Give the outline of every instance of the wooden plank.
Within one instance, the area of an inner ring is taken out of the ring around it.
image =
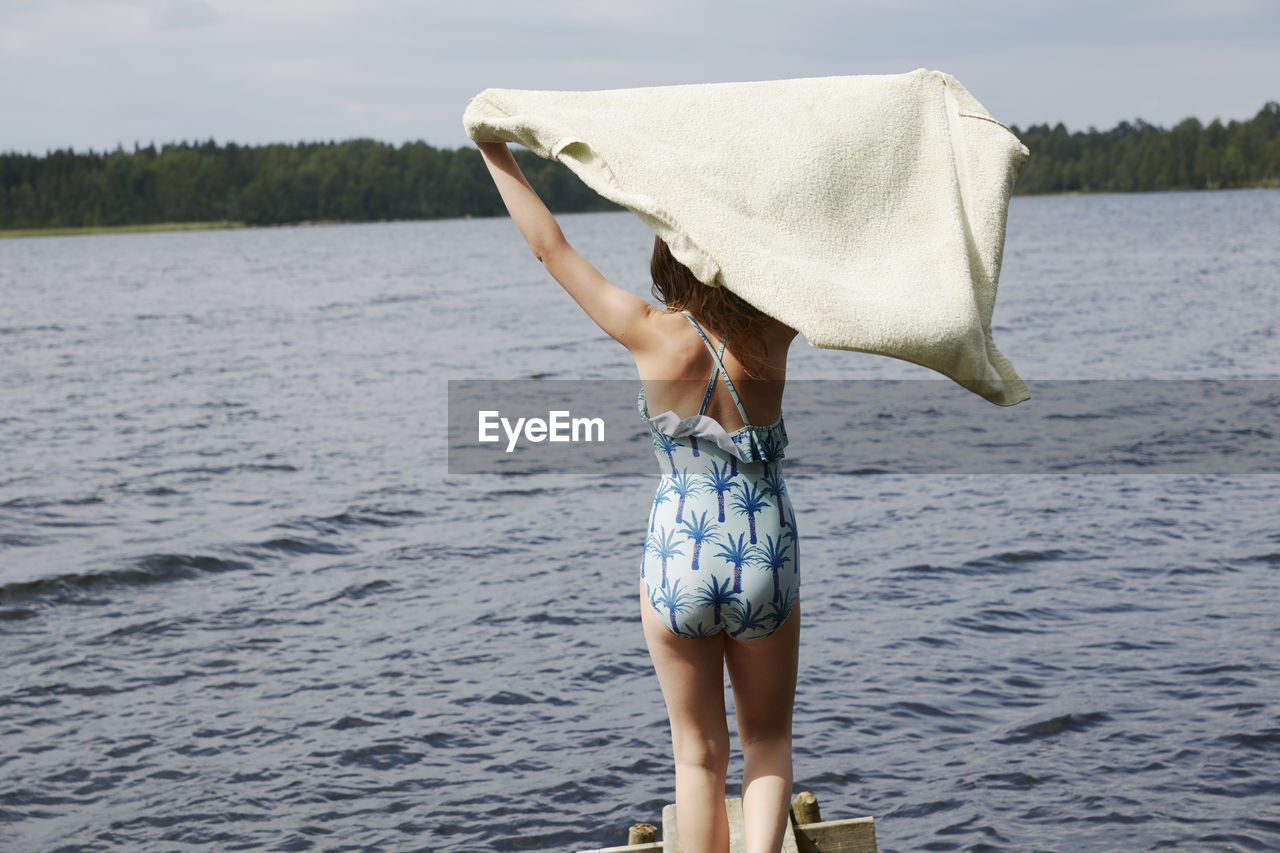
[[[683,853],[680,843],[678,827],[676,816],[676,808],[674,804],[669,804],[663,807],[662,818],[662,833],[663,853]]]
[[[873,817],[864,817],[855,819],[831,821],[801,825],[796,830],[799,853],[877,853]]]
[[[786,820],[782,849],[781,853],[799,853],[798,844],[798,840],[795,834],[794,827],[788,810],[785,820]]]
[[[743,853],[747,849],[744,825],[744,818],[741,798],[726,799],[730,836],[730,853]],[[784,834],[783,842],[780,853],[799,853],[795,834],[788,816]]]
[[[730,853],[744,853],[746,846],[742,805],[741,798],[730,798],[725,801],[728,818],[730,842]],[[663,811],[663,853],[684,853],[680,844],[675,805],[667,805]],[[781,853],[800,853],[796,835],[789,819],[786,825]]]
[[[742,803],[741,798],[726,798],[725,803],[727,813],[729,833],[729,853],[742,853],[746,848],[746,844]]]
[[[663,853],[664,848],[662,842],[654,842],[650,843],[603,848],[587,851],[578,851],[578,853]]]

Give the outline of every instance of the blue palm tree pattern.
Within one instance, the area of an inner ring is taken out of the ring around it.
[[[771,603],[771,612],[766,616],[773,622],[775,626],[781,625],[791,611],[796,599],[795,591],[789,588],[785,594],[777,601]]]
[[[753,608],[749,598],[745,598],[731,609],[734,618],[737,623],[737,627],[731,630],[730,635],[736,637],[748,631],[766,629],[766,633],[772,633],[773,629],[769,628],[763,612],[763,606]]]
[[[678,445],[671,437],[664,434],[655,432],[653,437],[655,448],[667,454],[668,460],[672,470],[674,471],[675,467],[673,452]]]
[[[704,474],[702,480],[705,490],[716,493],[718,500],[718,522],[725,522],[724,494],[733,489],[737,484],[734,474],[730,472],[730,466],[727,464],[722,468],[713,461],[709,473]]]
[[[669,560],[677,556],[683,556],[684,552],[679,547],[675,539],[676,532],[668,530],[664,525],[658,536],[650,536],[646,544],[647,553],[653,553],[661,562],[661,580],[664,585],[667,580],[667,565]],[[642,569],[642,578],[644,574]]]
[[[780,435],[776,432],[768,432],[761,435],[761,443],[763,454],[766,458],[771,459],[782,455],[782,447],[785,446],[786,440],[785,433]],[[768,478],[771,474],[768,461],[764,468],[765,477]]]
[[[704,512],[699,516],[695,516],[691,511],[691,517],[684,521],[684,532],[687,538],[693,543],[692,564],[691,568],[696,573],[699,568],[699,557],[702,544],[708,541],[714,543],[716,539],[717,526],[715,522],[709,522],[706,517],[708,513]]]
[[[730,588],[730,579],[720,580],[713,575],[699,589],[695,604],[712,607],[713,613],[713,624],[718,626],[723,624],[722,615],[722,607],[733,604],[735,600],[735,595]]]
[[[654,499],[655,505],[659,505],[669,499],[674,490],[669,482],[663,480],[660,484]],[[649,530],[653,533],[653,524],[657,516],[651,513],[651,522]]]
[[[774,500],[774,504],[778,510],[778,524],[783,527],[787,526],[787,521],[784,515],[784,508],[781,499],[786,490],[785,484],[780,471],[776,468],[770,472],[766,463],[766,471],[763,480],[765,494]]]
[[[788,500],[788,507],[790,511],[790,518],[788,534],[792,540],[793,550],[793,569],[798,585],[800,567],[799,558],[799,546],[798,529],[796,526],[794,510]]]
[[[771,572],[774,582],[773,602],[779,601],[782,595],[779,581],[781,571],[786,567],[790,546],[782,543],[781,535],[775,544],[772,534],[766,534],[767,544],[758,546],[754,555],[757,564]]]
[[[651,594],[650,601],[654,606],[668,613],[671,624],[671,630],[678,634],[680,630],[676,620],[676,615],[691,608],[693,596],[689,592],[680,590],[681,580],[677,579],[669,585],[664,582],[658,591],[656,597]]]
[[[683,635],[696,638],[712,636],[720,630],[720,626],[704,626],[703,622],[698,622],[696,626],[691,626],[687,623],[683,626],[682,633]]]
[[[638,398],[639,414],[649,422],[661,477],[656,493],[645,543],[642,573],[649,604],[673,633],[684,638],[710,636],[721,630],[738,639],[751,640],[767,636],[785,622],[799,596],[799,547],[795,516],[781,471],[787,438],[782,418],[767,427],[751,425],[720,359],[725,345],[721,342],[719,354],[693,318],[689,317],[716,362],[698,417],[679,420],[679,427],[665,434],[650,416],[642,388]],[[722,376],[745,426],[730,433],[704,413],[715,383]],[[667,412],[664,422],[669,424],[674,413]]]
[[[726,560],[733,568],[733,593],[742,593],[742,568],[748,564],[754,562],[756,548],[745,543],[746,533],[739,533],[736,540],[731,535],[716,556]]]
[[[744,483],[740,483],[741,491],[733,497],[732,505],[736,513],[748,516],[751,544],[757,544],[757,538],[755,514],[769,505],[762,491],[753,484]]]
[[[687,497],[702,491],[702,486],[693,480],[685,468],[672,475],[669,479],[665,478],[659,485],[660,492],[665,485],[679,497],[674,521],[678,524],[683,522],[683,511]]]

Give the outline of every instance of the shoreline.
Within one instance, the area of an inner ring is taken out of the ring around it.
[[[238,221],[175,222],[104,226],[62,226],[35,228],[0,229],[0,239],[32,237],[181,231],[253,228],[267,228],[438,221],[446,221],[477,218],[496,218],[506,214],[496,214],[492,217],[476,216],[465,214],[461,216],[437,217],[422,219],[339,220],[310,220],[254,225]],[[1280,182],[1265,182],[1254,186],[1201,188],[1197,189],[1175,188],[1121,192],[1117,191],[1074,190],[1039,193],[1017,193],[1016,188],[1010,198],[1029,198],[1095,195],[1144,195],[1158,193],[1181,193],[1224,192],[1280,188]],[[557,216],[601,211],[558,212]]]
[[[244,222],[234,221],[214,221],[212,222],[175,222],[136,224],[112,226],[59,226],[0,230],[0,239],[9,238],[51,236],[73,236],[99,234],[229,229],[249,227]]]
[[[1280,188],[1280,180],[1271,180],[1252,185],[1224,187],[1219,186],[1194,188],[1178,187],[1144,190],[1131,190],[1127,191],[1082,189],[1039,192],[1035,193],[1017,193],[1016,184],[1011,197],[1028,198],[1074,196],[1117,195],[1147,195],[1161,193],[1180,193],[1225,192]]]

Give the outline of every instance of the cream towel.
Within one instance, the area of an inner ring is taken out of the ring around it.
[[[463,124],[472,140],[517,142],[544,158],[562,161],[597,193],[637,213],[705,285],[724,286],[764,312],[796,329],[815,347],[854,350],[899,358],[934,369],[999,406],[1029,399],[1026,387],[991,340],[990,328],[1004,243],[1008,198],[1029,152],[1008,128],[996,121],[951,75],[919,68],[901,75],[866,75],[589,91],[483,90],[467,107]]]

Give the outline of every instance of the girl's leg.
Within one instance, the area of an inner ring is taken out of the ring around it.
[[[724,799],[729,752],[729,739],[724,698],[724,633],[704,638],[680,638],[665,627],[649,602],[641,580],[640,593],[643,631],[663,694],[669,716],[675,764],[676,805],[681,847],[687,853],[726,853],[729,849],[728,825]]]
[[[788,819],[792,788],[791,725],[797,675],[800,608],[798,601],[784,624],[768,637],[747,641],[730,638],[726,640],[725,656],[732,686],[740,741],[744,755],[743,802],[744,829],[747,853],[776,853],[780,850]]]

